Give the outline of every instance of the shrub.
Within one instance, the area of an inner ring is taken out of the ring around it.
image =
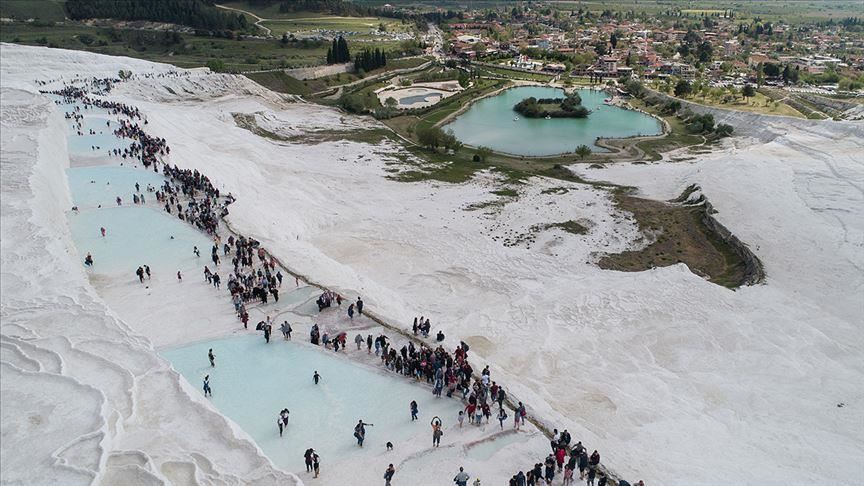
[[[220,59],[212,59],[206,62],[206,67],[215,72],[225,72],[225,66],[224,62]]]
[[[478,146],[473,158],[472,159],[476,162],[485,162],[489,156],[492,152],[491,148],[484,146]]]
[[[576,148],[575,153],[581,158],[579,159],[583,159],[588,156],[591,155],[592,151],[587,145],[583,144],[581,144]]]
[[[715,133],[719,138],[731,136],[734,129],[731,125],[725,124],[718,124],[715,129]]]

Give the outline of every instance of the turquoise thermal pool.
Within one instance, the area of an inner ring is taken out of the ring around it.
[[[497,95],[483,99],[475,103],[466,111],[444,127],[452,130],[459,140],[473,146],[485,146],[497,151],[516,155],[535,156],[556,155],[574,151],[577,146],[585,143],[596,152],[607,151],[595,145],[596,138],[621,138],[635,136],[660,135],[663,131],[661,122],[645,113],[603,104],[608,95],[601,91],[585,89],[578,90],[583,106],[593,111],[588,117],[580,119],[572,118],[534,119],[524,118],[513,110],[514,105],[528,97],[545,98],[562,98],[565,92],[558,88],[529,86],[508,89]]]

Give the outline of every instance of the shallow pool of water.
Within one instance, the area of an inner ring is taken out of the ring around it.
[[[658,120],[643,113],[602,104],[607,94],[601,91],[583,89],[579,91],[584,106],[593,112],[586,118],[530,119],[524,118],[513,110],[514,105],[528,97],[545,98],[559,98],[565,96],[562,89],[546,87],[530,86],[509,89],[498,95],[481,100],[472,105],[466,112],[447,125],[462,142],[474,146],[484,146],[503,152],[518,155],[542,156],[573,152],[578,145],[585,144],[597,152],[606,150],[594,145],[597,137],[620,138],[641,135],[656,135],[662,133],[662,125]]]
[[[116,197],[120,196],[124,204],[132,204],[132,195],[136,192],[135,183],[139,184],[140,189],[139,193],[143,193],[147,201],[155,203],[155,193],[145,191],[148,184],[158,189],[165,181],[164,177],[151,170],[138,169],[125,166],[96,166],[67,169],[67,175],[73,202],[80,207],[96,207],[100,204],[104,207],[111,207],[116,205]]]
[[[128,148],[133,141],[115,136],[112,132],[119,126],[116,118],[103,113],[90,113],[89,109],[81,123],[81,131],[84,135],[78,135],[78,129],[73,119],[67,121],[69,129],[68,138],[68,147],[71,154],[76,155],[90,155],[107,156],[110,150]],[[95,134],[90,134],[91,129]]]
[[[77,120],[71,119],[66,120],[68,130],[67,139],[68,149],[71,155],[82,156],[107,156],[110,150],[128,148],[133,141],[115,136],[112,132],[119,126],[117,116],[109,115],[106,109],[91,107],[84,109],[84,105],[77,103],[61,103],[56,106],[61,113],[73,112],[76,107],[81,107],[81,114],[85,116],[81,121],[81,131],[84,135],[78,135]],[[61,97],[54,95],[45,95],[54,102],[63,101]],[[91,129],[95,134],[90,134]]]
[[[388,440],[396,445],[418,435],[431,437],[428,423],[435,414],[452,422],[462,407],[456,399],[434,398],[430,389],[368,367],[358,365],[333,353],[276,338],[267,345],[261,336],[241,336],[197,343],[160,352],[200,392],[204,374],[211,374],[212,403],[224,414],[245,430],[277,465],[292,471],[305,470],[302,453],[309,447],[315,448],[324,461],[335,461],[348,454],[378,454]],[[361,419],[375,426],[368,427],[366,447],[359,449],[353,436],[353,426]],[[283,437],[279,437],[276,421],[278,413],[283,407],[290,410],[289,425]],[[412,399],[418,402],[420,421],[410,421],[409,404]],[[217,367],[210,368],[207,356],[208,348],[213,348]],[[312,375],[316,369],[322,377],[320,385],[313,384]]]
[[[204,265],[211,263],[209,259],[211,241],[207,236],[188,224],[158,209],[130,205],[121,207],[112,207],[68,213],[69,224],[74,242],[82,259],[90,251],[95,261],[92,271],[98,274],[109,274],[128,272],[130,280],[136,278],[134,273],[139,265],[149,265],[153,271],[163,275],[175,275],[179,269],[185,273],[194,271],[197,279]],[[193,246],[197,246],[201,252],[200,258],[193,255]],[[106,237],[101,237],[100,227],[105,227],[107,231]]]
[[[443,94],[437,93],[430,93],[432,94],[417,95],[404,97],[399,100],[399,105],[408,106],[415,104],[429,102],[435,102],[439,101]]]

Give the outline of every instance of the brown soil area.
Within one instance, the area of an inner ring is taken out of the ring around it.
[[[654,241],[642,250],[606,255],[597,263],[601,268],[622,271],[640,271],[684,262],[692,272],[707,277],[709,281],[732,288],[738,287],[747,281],[746,265],[735,249],[707,227],[703,220],[706,215],[704,206],[686,206],[640,198],[624,194],[619,194],[614,197],[619,208],[633,214],[644,234],[654,237]]]

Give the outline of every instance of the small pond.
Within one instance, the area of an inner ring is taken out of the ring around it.
[[[497,151],[516,155],[537,156],[555,155],[574,151],[576,147],[582,144],[588,145],[594,152],[601,152],[606,150],[594,145],[597,137],[610,138],[622,138],[641,135],[660,135],[663,129],[660,121],[644,113],[603,104],[608,94],[601,91],[585,89],[578,90],[583,105],[593,111],[587,118],[527,119],[513,111],[513,106],[527,97],[546,98],[562,98],[565,92],[559,88],[528,86],[509,89],[497,95],[483,99],[475,103],[466,111],[444,127],[452,130],[459,140],[473,146],[485,146]]]

